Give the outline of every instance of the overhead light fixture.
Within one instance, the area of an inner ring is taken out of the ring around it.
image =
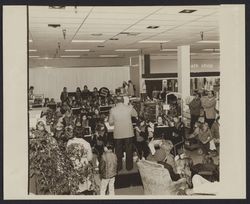
[[[214,55],[220,55],[220,53],[218,52],[214,52],[210,54]]]
[[[194,55],[199,55],[196,53],[191,53],[189,54],[193,56]]]
[[[211,43],[215,44],[220,42],[221,41],[209,40],[203,40],[196,42],[199,43],[207,43],[207,44]]]
[[[48,24],[48,27],[57,28],[62,26],[59,24]]]
[[[99,57],[118,57],[118,55],[99,55]]]
[[[159,26],[148,26],[147,29],[155,29],[159,28]]]
[[[140,34],[141,33],[135,32],[122,32],[118,34],[121,35],[125,35],[132,36],[136,36]]]
[[[72,40],[72,42],[77,43],[101,43],[106,41],[104,40]]]
[[[221,49],[211,48],[206,48],[208,49],[203,49],[203,51],[208,51],[215,52],[219,52],[220,50]]]
[[[36,52],[38,50],[34,49],[29,49],[29,52]]]
[[[111,38],[108,40],[120,40],[117,38]]]
[[[159,50],[162,51],[168,51],[177,52],[177,49],[173,48],[173,49],[168,48],[164,48],[164,49]]]
[[[67,52],[87,52],[91,50],[89,49],[67,49],[63,51]]]
[[[31,39],[29,39],[29,42],[33,42],[33,40]]]
[[[117,49],[114,51],[126,52],[127,51],[129,52],[132,51],[130,52],[134,51],[138,51],[140,49]]]
[[[188,13],[186,14],[192,13],[198,10],[189,9],[185,9],[179,12],[180,13]]]
[[[59,57],[63,58],[77,58],[81,56],[79,55],[63,55]]]
[[[90,35],[94,36],[102,36],[104,34],[100,33],[94,33]]]
[[[29,56],[29,58],[39,58],[41,56]]]
[[[167,40],[141,40],[143,41],[139,41],[139,43],[165,43],[170,41]]]

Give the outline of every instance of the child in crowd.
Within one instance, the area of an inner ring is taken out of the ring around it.
[[[89,127],[89,121],[86,114],[83,114],[82,117],[82,126],[83,128],[88,127]]]
[[[106,195],[107,188],[108,186],[108,192],[109,195],[113,195],[115,194],[114,189],[115,177],[117,174],[117,158],[115,154],[113,152],[113,145],[110,143],[108,143],[104,148],[104,152],[101,158],[99,166],[101,181],[100,191],[100,195]]]

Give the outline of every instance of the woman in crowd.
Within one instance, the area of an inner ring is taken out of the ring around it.
[[[194,99],[189,103],[189,107],[191,116],[190,131],[189,133],[191,134],[194,130],[194,125],[198,120],[199,116],[200,117],[201,110],[202,106],[201,108],[201,103],[200,94],[198,93],[194,93]]]
[[[208,96],[203,97],[201,100],[202,107],[204,108],[205,116],[205,120],[208,124],[209,128],[211,128],[214,121],[215,121],[216,115],[216,108],[215,110],[216,104],[216,99],[214,95],[214,92],[213,91],[209,91],[208,94]]]
[[[99,96],[99,93],[97,88],[95,87],[94,87],[92,95],[92,99],[94,100],[98,100]]]
[[[62,103],[67,102],[68,102],[68,96],[67,87],[64,87],[62,93],[61,91],[60,99]]]
[[[80,87],[77,87],[75,96],[75,100],[78,105],[81,105],[82,97],[82,95]]]
[[[88,100],[88,99],[90,95],[90,91],[88,89],[87,85],[84,85],[84,89],[82,91],[82,99],[84,100]]]
[[[128,82],[128,96],[133,96],[131,97],[135,96],[135,90],[134,85],[130,79]]]
[[[121,93],[126,95],[127,93],[128,95],[128,85],[126,81],[124,81],[122,85],[122,89]]]

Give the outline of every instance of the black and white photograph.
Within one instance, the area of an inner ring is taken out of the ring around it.
[[[4,140],[5,153],[4,163],[6,198],[44,199],[48,198],[77,199],[171,199],[191,199],[242,198],[246,197],[245,143],[245,18],[245,8],[244,4],[218,5],[183,5],[125,6],[85,6],[77,5],[55,6],[49,5],[3,6],[3,36],[5,104],[4,109],[6,118]],[[16,159],[21,168],[12,168],[9,159],[11,149],[16,149]],[[10,192],[14,182],[24,186],[20,192]],[[13,93],[17,94],[13,100],[23,105],[15,107],[12,103]],[[15,115],[14,126],[10,125],[12,118],[10,114]],[[10,55],[16,56],[15,60]]]

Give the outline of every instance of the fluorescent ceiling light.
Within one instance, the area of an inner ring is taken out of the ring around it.
[[[89,49],[67,49],[63,51],[67,52],[87,52],[91,50]]]
[[[29,42],[33,42],[33,40],[31,39],[29,39]]]
[[[164,48],[166,49],[161,49],[161,51],[170,51],[177,52],[177,49]]]
[[[203,51],[208,51],[215,52],[219,52],[221,50],[219,49],[213,48],[209,48],[207,49],[203,49]]]
[[[29,49],[30,52],[36,52],[38,50],[34,49]]]
[[[37,59],[47,59],[45,60],[49,59],[53,59],[55,58],[46,57],[42,57]]]
[[[85,43],[100,43],[106,41],[104,40],[72,40],[72,42]]]
[[[139,41],[139,43],[165,43],[170,41],[167,40],[141,40],[143,41]]]
[[[123,52],[130,51],[138,51],[140,49],[117,49],[114,51],[119,51]]]
[[[190,53],[190,55],[199,55],[196,53]]]
[[[214,52],[210,54],[215,55],[221,55],[219,54],[221,53],[217,52],[218,53]]]
[[[37,58],[41,56],[39,56],[29,56],[29,58]]]
[[[208,40],[204,40],[196,42],[199,43],[219,43],[221,41],[210,40],[212,41]]]
[[[79,55],[63,55],[59,57],[63,58],[76,58],[81,56]]]
[[[118,57],[118,55],[99,55],[99,57]]]

